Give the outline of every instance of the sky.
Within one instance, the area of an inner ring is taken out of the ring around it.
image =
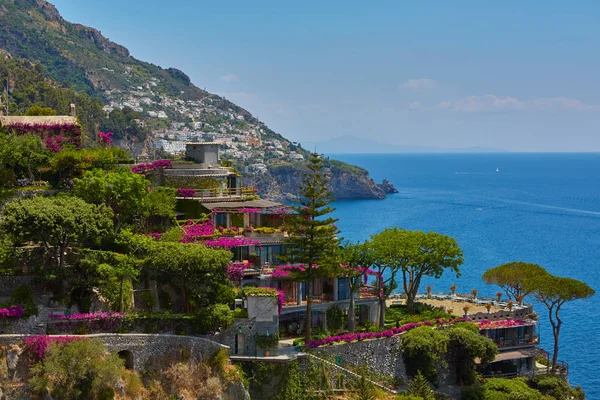
[[[430,0],[361,1],[347,0],[262,1],[146,0],[110,0],[96,1],[52,0],[65,19],[97,28],[110,39],[127,47],[134,57],[165,67],[176,67],[187,73],[195,85],[222,96],[245,108],[278,133],[294,141],[314,142],[346,135],[402,146],[427,146],[453,148],[480,146],[515,151],[600,151],[600,2],[595,0],[561,1],[548,0],[464,1]]]

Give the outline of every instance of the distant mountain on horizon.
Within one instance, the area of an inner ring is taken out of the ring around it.
[[[449,148],[430,146],[421,146],[399,145],[384,143],[374,140],[361,138],[350,135],[344,135],[317,142],[305,142],[301,145],[306,149],[311,151],[315,149],[318,153],[333,154],[360,153],[485,153],[508,152],[508,150],[488,147],[476,146],[461,148]]]

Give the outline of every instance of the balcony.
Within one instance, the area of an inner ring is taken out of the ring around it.
[[[195,193],[191,196],[181,197],[177,197],[180,199],[192,199],[204,202],[219,201],[236,201],[243,200],[256,195],[256,191],[254,187],[241,187],[239,188],[226,188],[204,189],[195,189]]]

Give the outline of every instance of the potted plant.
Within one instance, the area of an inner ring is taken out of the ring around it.
[[[455,293],[457,289],[457,285],[453,284],[450,288],[451,293],[454,298],[455,294]]]
[[[525,297],[524,295],[520,295],[516,296],[516,298],[517,301],[519,306],[522,306],[523,302],[523,301]]]
[[[432,286],[426,286],[427,294],[427,299],[431,299],[432,298],[431,294],[432,290]]]
[[[487,310],[487,311],[489,315],[492,305],[491,303],[487,303],[485,306],[485,307]]]
[[[511,300],[507,302],[507,306],[510,312],[511,311],[512,311],[514,304],[512,300]]]
[[[260,348],[264,350],[264,356],[266,357],[270,356],[270,349],[277,348],[279,340],[279,336],[277,333],[272,335],[267,332],[265,335],[256,335],[256,345]]]
[[[497,300],[497,302],[500,302],[501,300],[502,294],[501,292],[497,292],[496,294]]]
[[[473,289],[471,292],[473,299],[474,300],[476,300],[478,292],[478,290],[477,289]]]
[[[261,265],[261,256],[256,253],[250,253],[248,257],[249,263],[257,267],[260,267]]]
[[[468,312],[470,308],[470,306],[469,305],[465,305],[463,308],[464,314],[465,319],[468,315]]]

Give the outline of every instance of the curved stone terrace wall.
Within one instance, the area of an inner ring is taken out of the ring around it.
[[[127,360],[128,367],[138,370],[143,370],[152,359],[167,356],[176,356],[178,352],[184,351],[190,356],[199,361],[205,357],[209,357],[217,351],[221,349],[229,349],[229,347],[205,338],[189,336],[170,335],[160,334],[93,334],[91,335],[77,335],[78,337],[97,338],[101,340],[110,352],[118,352],[121,356]],[[12,345],[19,345],[27,335],[0,335],[0,346],[10,347]]]

